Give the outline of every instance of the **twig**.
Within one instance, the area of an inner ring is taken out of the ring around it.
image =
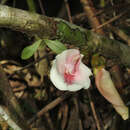
[[[125,4],[121,5],[115,5],[112,7],[107,7],[103,9],[96,12],[95,11],[95,15],[94,13],[92,17],[98,16],[104,13],[110,14],[110,12],[111,14],[114,9],[122,8],[125,8],[125,11],[127,7],[127,10],[130,6],[130,4]],[[85,20],[87,16],[87,15],[84,11],[83,13],[77,14],[74,16],[72,18],[73,21],[79,20],[83,18],[83,16]]]
[[[108,27],[117,35],[122,39],[127,42],[127,43],[130,47],[130,37],[126,34],[124,33],[126,32],[124,32],[120,29],[113,26],[109,24]]]
[[[11,118],[7,113],[5,110],[6,108],[0,105],[0,117],[5,120],[8,124],[10,126],[15,130],[22,130],[22,128],[19,128],[21,127],[17,125]]]
[[[49,112],[47,112],[46,111],[45,116],[49,125],[50,130],[54,130],[54,126],[52,120],[51,120]]]
[[[70,8],[68,2],[68,0],[64,0],[67,12],[68,16],[70,22],[73,23],[72,20],[72,18]]]
[[[111,19],[100,25],[96,28],[94,29],[91,30],[94,31],[95,31],[113,22],[121,17],[128,12],[126,11],[124,11],[124,12],[116,16]]]
[[[68,104],[63,104],[62,107],[63,117],[61,125],[61,130],[64,130],[66,126],[67,122],[69,109]]]
[[[124,2],[124,4],[115,5],[107,7],[103,8],[105,9],[100,10],[93,15],[95,16],[100,15],[104,13],[109,14],[111,14],[114,10],[118,10],[120,8],[125,10],[130,8],[130,4]]]
[[[96,10],[93,5],[93,2],[90,0],[80,0],[83,6],[85,12],[89,20],[90,24],[92,28],[96,28],[96,27],[100,26],[100,22],[97,16],[95,16],[96,12]],[[100,34],[104,34],[104,32],[101,28],[98,30],[93,30]]]
[[[75,96],[74,101],[75,106],[76,110],[77,115],[78,113],[79,119],[78,117],[79,125],[79,130],[83,130],[82,122],[79,115],[80,115],[79,106],[79,104],[77,100],[77,96],[76,98]]]
[[[68,92],[65,92],[65,93],[53,101],[47,105],[41,110],[32,118],[28,121],[29,126],[31,124],[36,120],[38,119],[36,118],[39,118],[43,115],[45,115],[43,114],[47,112],[56,106],[68,97],[71,96],[72,93]]]
[[[41,0],[37,0],[39,1],[40,8],[43,15],[45,15],[45,12],[42,1]]]
[[[91,94],[89,90],[87,90],[88,95],[90,102],[90,104],[94,118],[96,122],[97,129],[100,130],[101,130],[100,124],[97,116],[94,104],[91,98]]]

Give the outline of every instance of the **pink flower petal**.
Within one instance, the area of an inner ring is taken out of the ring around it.
[[[75,91],[79,90],[83,88],[87,89],[90,85],[90,81],[89,76],[92,75],[91,70],[81,62],[83,55],[80,54],[79,50],[73,49],[70,49],[66,50],[60,54],[56,56],[56,60],[53,61],[53,64],[50,73],[50,78],[53,83],[58,89],[62,90]]]

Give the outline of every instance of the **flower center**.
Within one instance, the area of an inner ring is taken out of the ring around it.
[[[71,74],[67,73],[64,73],[64,79],[67,84],[71,85],[73,82],[75,76]]]
[[[80,55],[75,55],[77,56],[73,56],[72,58],[67,59],[67,63],[65,64],[64,79],[65,82],[70,85],[71,83],[72,85],[74,81],[76,76],[79,74],[79,69],[80,59]]]

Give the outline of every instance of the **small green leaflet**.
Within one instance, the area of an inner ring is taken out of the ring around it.
[[[24,48],[21,54],[21,58],[24,60],[29,59],[32,55],[33,57],[33,55],[36,51],[40,45],[43,40],[39,39],[41,40],[38,40],[34,43],[33,44],[28,46]]]
[[[58,54],[67,49],[64,44],[57,40],[49,40],[48,39],[44,40],[44,41],[49,48],[53,51]]]

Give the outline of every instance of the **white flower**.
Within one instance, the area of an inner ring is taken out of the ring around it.
[[[84,55],[80,54],[79,50],[73,49],[70,49],[63,51],[61,54],[57,55],[55,60],[53,62],[52,67],[50,71],[50,78],[53,83],[57,89],[61,90],[76,91],[77,91],[83,88],[86,89],[88,89],[90,85],[90,81],[89,76],[93,74],[92,73],[90,69],[85,65],[81,62],[81,60],[83,56]]]

